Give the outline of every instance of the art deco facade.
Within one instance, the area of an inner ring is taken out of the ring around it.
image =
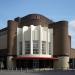
[[[62,69],[68,69],[69,67],[69,62],[71,47],[71,38],[68,34],[68,23],[67,21],[63,21],[55,22],[39,14],[30,14],[26,16],[21,18],[19,17],[14,19],[14,22],[13,20],[9,20],[7,24],[8,24],[6,28],[0,30],[0,62],[1,66],[3,63],[5,69],[6,68],[17,68],[15,67],[20,68],[45,68],[43,67],[47,68]]]

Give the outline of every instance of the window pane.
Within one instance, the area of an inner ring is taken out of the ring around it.
[[[25,54],[30,54],[30,41],[25,41]]]
[[[51,43],[49,41],[49,54],[51,55],[52,54],[51,51]]]
[[[19,55],[22,55],[22,42],[20,42],[19,45]]]
[[[33,40],[33,54],[39,54],[39,44],[37,40]]]
[[[42,54],[46,54],[46,41],[42,41]]]

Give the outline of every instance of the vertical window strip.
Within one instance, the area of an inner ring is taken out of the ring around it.
[[[33,54],[39,54],[39,44],[38,40],[33,40]]]
[[[49,42],[49,55],[53,54],[52,53],[51,48],[51,42]]]
[[[42,54],[46,54],[46,41],[42,41]]]
[[[30,54],[30,41],[25,41],[25,54]]]
[[[19,55],[22,55],[22,41],[20,41],[19,46]]]

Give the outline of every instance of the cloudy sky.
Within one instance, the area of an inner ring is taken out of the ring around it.
[[[0,0],[0,29],[1,29],[7,26],[7,20],[11,19],[12,20],[16,17],[22,17],[28,14],[35,13],[41,14],[49,18],[50,19],[51,19],[56,22],[56,21],[63,20],[67,20],[69,23],[69,33],[72,37],[72,47],[75,48],[75,33],[74,35],[75,29],[75,0]]]

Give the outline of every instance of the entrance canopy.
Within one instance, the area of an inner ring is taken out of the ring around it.
[[[16,59],[20,59],[23,60],[28,59],[29,60],[34,59],[45,60],[57,60],[59,58],[53,57],[29,57],[19,56],[17,57],[16,58]]]

